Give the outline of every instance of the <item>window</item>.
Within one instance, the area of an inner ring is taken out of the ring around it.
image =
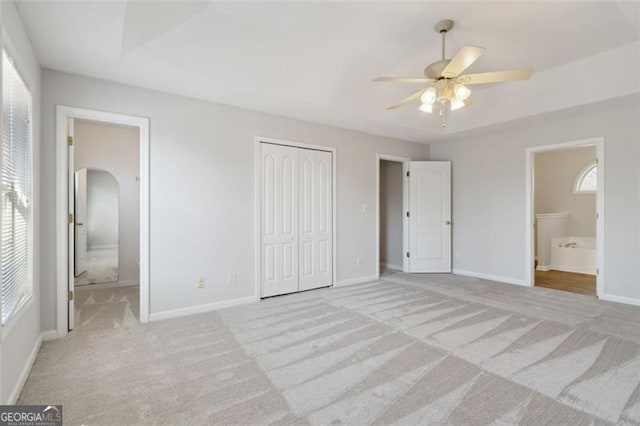
[[[575,183],[574,192],[576,194],[592,194],[596,192],[597,186],[597,162],[593,162],[585,167],[580,173],[577,178]]]
[[[2,68],[2,143],[0,184],[2,195],[0,270],[1,278],[1,320],[3,326],[32,295],[32,245],[31,241],[32,223],[31,191],[32,187],[32,134],[31,111],[31,94],[7,53],[3,49]]]

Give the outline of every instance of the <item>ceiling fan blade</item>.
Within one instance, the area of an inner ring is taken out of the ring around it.
[[[491,83],[522,80],[528,80],[534,71],[530,68],[525,68],[523,69],[517,69],[495,72],[490,72],[474,74],[470,74],[461,76],[456,80],[460,83],[467,85]]]
[[[423,78],[414,78],[394,77],[379,77],[372,80],[375,82],[383,82],[406,83],[414,83],[423,84],[435,81],[433,79]]]
[[[388,107],[387,109],[390,110],[396,109],[408,103],[421,97],[423,93],[428,89],[424,88],[416,92],[399,102],[395,104]]]
[[[454,78],[461,74],[462,72],[472,64],[485,52],[485,48],[473,46],[463,46],[450,61],[449,63],[442,72],[442,76],[448,78]]]

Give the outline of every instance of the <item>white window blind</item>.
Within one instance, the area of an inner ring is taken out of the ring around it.
[[[31,201],[32,179],[32,135],[31,112],[31,94],[6,52],[3,49],[2,72],[2,143],[1,184],[2,194],[1,239],[1,313],[3,325],[32,295],[32,257],[31,236],[32,226]]]

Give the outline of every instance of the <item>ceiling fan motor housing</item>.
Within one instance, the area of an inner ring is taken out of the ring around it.
[[[426,78],[437,80],[444,78],[442,75],[442,71],[444,70],[451,60],[449,59],[444,59],[433,63],[427,66],[424,71],[424,74]]]

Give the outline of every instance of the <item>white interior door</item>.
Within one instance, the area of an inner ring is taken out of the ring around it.
[[[75,172],[75,189],[74,193],[75,199],[74,225],[75,239],[75,265],[74,274],[76,277],[86,271],[87,249],[87,169],[83,168]]]
[[[298,161],[299,169],[299,233],[300,237],[299,256],[299,290],[306,290],[332,285],[332,153],[307,149],[299,149]]]
[[[67,122],[68,146],[68,228],[68,296],[68,329],[73,331],[74,325],[74,298],[75,294],[74,290],[75,272],[75,227],[73,214],[75,209],[75,184],[74,161],[74,148],[73,144],[74,132],[74,118],[69,118]]]
[[[436,161],[411,161],[409,165],[409,272],[416,273],[446,273],[451,272],[451,163]]]
[[[298,149],[291,147],[261,143],[261,250],[261,297],[265,297],[298,291]]]

